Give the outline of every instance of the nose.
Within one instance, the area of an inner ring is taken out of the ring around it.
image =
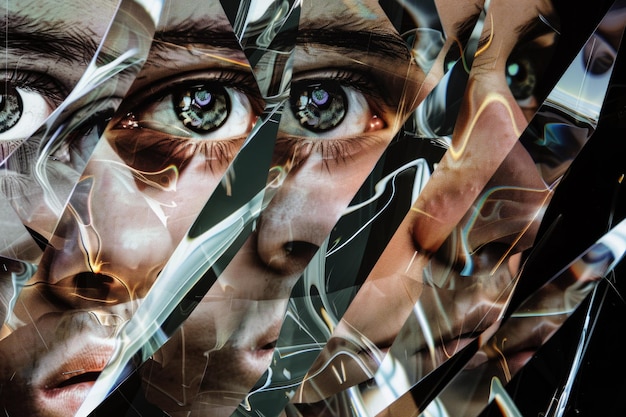
[[[139,185],[129,169],[110,156],[90,161],[83,177],[76,187],[51,240],[51,247],[46,249],[41,264],[43,270],[38,272],[39,279],[48,283],[52,293],[65,303],[75,308],[110,305],[143,298],[174,250],[175,242],[168,229],[167,215],[154,206],[159,204],[158,194],[152,196],[139,190]]]
[[[300,274],[324,241],[351,198],[350,190],[345,188],[345,184],[338,184],[329,171],[315,161],[307,160],[297,170],[290,172],[279,190],[262,214],[257,224],[257,251],[260,258],[269,268],[283,275]]]
[[[290,275],[300,273],[306,266],[324,240],[326,231],[329,227],[329,219],[328,207],[324,205],[328,198],[316,183],[302,184],[299,178],[288,178],[268,207],[263,212],[257,224],[257,250],[261,261],[272,270],[283,275]]]

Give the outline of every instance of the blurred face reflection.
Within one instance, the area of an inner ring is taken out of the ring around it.
[[[2,205],[3,221],[19,216],[26,226],[45,239],[49,239],[58,216],[45,204],[45,197],[35,178],[35,163],[39,149],[39,142],[31,140],[22,145],[23,141],[34,133],[74,89],[94,55],[115,10],[115,1],[103,2],[97,11],[87,1],[81,0],[70,3],[43,2],[29,1],[6,4],[0,28],[6,40],[1,47],[4,61],[3,72],[4,80],[0,105],[0,191],[7,203]],[[4,228],[4,239],[12,240],[11,245],[14,252],[6,255],[33,261],[39,260],[40,250],[33,250],[31,236],[20,236],[20,230],[13,231],[9,226]],[[52,154],[51,159],[65,159],[59,154]],[[105,47],[104,52],[113,54],[117,52]],[[65,171],[72,171],[70,164],[65,164]],[[112,100],[118,96],[116,91],[111,91]],[[84,10],[83,14],[76,14],[75,10]]]
[[[533,243],[542,208],[550,198],[550,190],[537,171],[533,159],[517,140],[537,107],[534,87],[538,84],[542,63],[534,64],[532,49],[550,48],[554,41],[554,30],[543,21],[553,19],[550,3],[539,0],[531,3],[491,2],[469,79],[462,108],[455,126],[451,145],[334,332],[327,346],[309,372],[308,377],[294,398],[296,402],[315,403],[350,386],[371,379],[389,349],[405,362],[409,385],[416,382],[492,325],[506,302],[519,266],[519,254]],[[438,2],[439,11],[457,12],[451,2]],[[346,369],[347,380],[337,378],[335,369]],[[419,317],[410,315],[418,310]]]
[[[97,146],[62,216],[36,273],[20,296],[14,314],[3,329],[4,338],[0,343],[2,389],[0,400],[10,415],[65,416],[74,414],[112,353],[116,331],[132,314],[138,302],[144,297],[176,246],[216,186],[261,112],[263,105],[250,69],[217,3],[199,5],[180,1],[174,6],[165,8],[148,60]],[[100,16],[101,5],[83,5],[87,16]],[[78,22],[68,19],[73,24],[90,34],[89,19]],[[82,143],[69,143],[67,148],[80,147]]]

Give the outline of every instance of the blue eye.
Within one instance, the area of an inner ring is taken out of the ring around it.
[[[178,119],[183,122],[184,126],[197,133],[205,133],[213,131],[221,127],[226,121],[230,113],[230,102],[227,91],[221,86],[211,83],[209,84],[202,84],[189,87],[182,87],[177,91],[173,93],[172,98]]]
[[[327,80],[329,81],[316,81],[296,82],[292,83],[291,105],[292,112],[302,127],[313,132],[322,132],[330,130],[336,127],[343,121],[348,109],[348,103],[347,98],[338,81]]]

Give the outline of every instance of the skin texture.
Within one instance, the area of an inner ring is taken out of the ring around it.
[[[143,370],[148,399],[174,415],[230,415],[269,365],[291,289],[304,268],[345,208],[395,133],[409,109],[403,110],[402,100],[413,98],[421,80],[421,73],[411,65],[405,50],[383,59],[385,52],[374,47],[369,55],[349,48],[338,48],[304,35],[295,48],[292,85],[307,80],[338,78],[338,69],[342,69],[349,103],[356,112],[348,114],[337,128],[323,132],[313,132],[301,127],[292,111],[284,111],[279,128],[274,163],[293,167],[279,190],[257,222],[257,228],[177,334]],[[300,27],[301,33],[312,33],[321,28],[372,31],[397,40],[397,34],[382,15],[375,2],[348,3],[329,1],[324,4],[303,4]],[[350,77],[372,85],[361,92],[350,85]],[[388,91],[386,100],[378,99],[377,93]],[[348,23],[335,27],[339,21]]]
[[[519,253],[533,243],[541,208],[549,199],[551,192],[535,168],[533,159],[517,140],[528,122],[507,84],[505,73],[507,60],[519,40],[517,31],[511,30],[537,18],[538,12],[546,14],[550,11],[549,3],[539,1],[531,3],[492,2],[486,21],[450,146],[348,309],[294,397],[294,403],[316,403],[353,385],[371,379],[390,348],[401,357],[416,355],[408,360],[407,370],[414,383],[465,345],[474,336],[485,330],[496,321],[512,287],[519,263]],[[402,327],[416,305],[421,309],[427,329],[414,328],[402,335]],[[451,3],[437,2],[440,12],[456,13]],[[345,381],[335,376],[339,368],[348,369],[349,380]],[[434,356],[428,353],[425,346],[432,335],[435,345]],[[396,348],[390,347],[397,336]]]
[[[36,273],[18,299],[11,323],[4,326],[0,349],[3,357],[16,359],[3,361],[1,379],[14,381],[2,392],[1,402],[12,415],[67,416],[76,411],[93,382],[79,382],[64,390],[54,389],[61,382],[52,375],[100,371],[108,358],[99,358],[93,366],[90,351],[112,352],[110,348],[116,329],[130,317],[221,178],[259,114],[263,100],[240,83],[254,84],[254,79],[242,52],[217,45],[194,44],[191,54],[186,44],[159,35],[160,42],[151,50],[148,61],[95,150],[52,236]],[[168,105],[175,93],[192,83],[218,89],[216,94],[228,94],[231,102],[230,112],[225,123],[207,134],[187,129]],[[101,5],[84,4],[86,20],[68,22],[86,31],[105,28],[100,25],[85,26],[102,16]],[[182,21],[198,10],[181,4],[174,9],[179,15],[166,14],[172,24]],[[24,351],[22,342],[40,333],[42,347]],[[198,16],[199,24],[220,10],[211,4]],[[216,87],[227,74],[237,74],[236,82],[224,83],[224,91]],[[70,326],[63,324],[72,321],[90,325]],[[65,345],[79,346],[64,354]],[[72,14],[62,8],[61,19]],[[25,59],[22,68],[27,71],[30,61]],[[161,161],[163,167],[153,167],[154,161]],[[216,25],[224,28],[225,16]],[[92,42],[99,42],[94,33]],[[133,126],[128,120],[139,121]]]
[[[37,270],[20,295],[10,321],[2,328],[0,379],[3,387],[0,402],[12,416],[68,416],[77,410],[111,351],[114,335],[135,310],[220,180],[264,107],[250,69],[217,2],[178,1],[165,6],[148,59],[98,143],[60,219],[52,217],[41,229],[50,241]],[[316,133],[303,126],[288,107],[281,120],[274,163],[290,171],[285,182],[257,223],[256,229],[184,326],[142,369],[147,399],[173,415],[229,414],[268,366],[291,288],[411,109],[423,76],[411,63],[409,52],[373,0],[360,3],[328,1],[327,5],[303,8],[301,29],[305,35],[295,50],[293,78],[304,91],[312,80],[336,80],[350,109],[334,129]],[[229,115],[223,125],[206,133],[187,127],[175,112],[176,96],[198,86],[229,97]],[[366,54],[349,46],[331,47],[330,40],[316,41],[315,31],[335,21],[340,15],[349,29],[380,34],[381,41]],[[85,31],[104,29],[96,24],[102,5],[84,3],[85,20],[65,22]],[[99,38],[94,34],[88,37],[97,45]],[[33,344],[33,349],[23,350],[24,344]],[[62,9],[61,20],[70,14]],[[70,88],[77,80],[69,76]],[[412,100],[405,107],[404,96]],[[36,62],[26,57],[27,65]]]
[[[75,412],[93,382],[68,379],[75,374],[100,372],[112,350],[114,335],[140,304],[181,239],[220,181],[257,119],[264,105],[252,72],[217,1],[199,4],[187,0],[165,5],[148,60],[107,127],[60,220],[52,215],[30,225],[51,241],[38,270],[20,296],[13,320],[2,329],[0,379],[4,387],[0,402],[12,415],[61,416]],[[303,125],[291,102],[283,109],[273,163],[288,173],[279,191],[257,221],[253,233],[178,333],[141,368],[146,398],[173,416],[230,415],[270,364],[291,289],[409,113],[434,86],[457,24],[478,8],[470,1],[461,8],[437,1],[448,40],[428,79],[412,64],[407,49],[375,1],[327,1],[303,5],[293,64],[292,98],[300,100],[311,86],[335,81],[348,110],[334,128],[314,130]],[[506,60],[517,43],[514,31],[499,29],[523,24],[549,5],[499,2],[490,10],[485,36],[491,43],[479,49],[450,148],[440,164],[328,344],[329,351],[351,349],[363,334],[385,354],[417,301],[422,302],[426,317],[444,346],[438,346],[435,361],[420,352],[413,366],[428,371],[463,344],[466,334],[482,331],[495,321],[517,269],[517,253],[529,245],[535,232],[534,216],[549,195],[545,182],[531,170],[534,162],[517,141],[528,119],[511,93],[504,77]],[[198,88],[227,96],[230,104],[225,123],[207,133],[188,128],[174,109],[181,93]],[[311,403],[336,392],[334,375],[313,369],[296,400]],[[69,17],[66,22],[84,30],[96,45],[104,30],[94,5],[81,3],[89,17],[79,21]],[[466,236],[474,264],[471,280],[458,271],[468,255],[452,237]],[[371,377],[360,364],[346,362],[351,385]],[[446,282],[433,285],[423,277],[423,269],[450,270]],[[71,90],[88,59],[75,60],[65,82]],[[44,1],[32,16],[44,22],[52,7]],[[453,325],[448,326],[434,301],[441,301]],[[342,37],[363,40],[344,46],[333,41]],[[24,67],[41,65],[29,54],[23,61]],[[324,353],[317,366],[327,365]],[[414,349],[423,353],[425,341]],[[370,374],[377,365],[366,363]],[[463,236],[464,225],[474,226]],[[380,317],[389,325],[380,326]]]

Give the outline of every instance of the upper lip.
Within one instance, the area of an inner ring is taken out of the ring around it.
[[[63,349],[63,352],[59,352],[62,356],[62,360],[59,361],[48,370],[43,372],[36,382],[36,386],[44,390],[51,390],[63,386],[73,378],[79,377],[89,373],[100,373],[105,367],[112,355],[115,348],[115,344],[113,339],[108,340],[88,337],[87,342],[83,342],[81,338],[77,338],[70,344],[68,349]]]

